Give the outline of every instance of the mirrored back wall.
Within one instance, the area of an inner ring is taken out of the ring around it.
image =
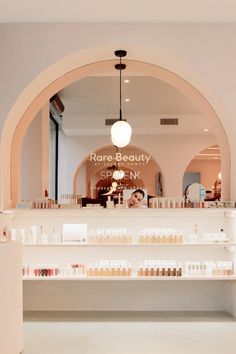
[[[217,159],[212,155],[211,159],[203,159],[202,152],[202,147],[210,148],[217,147],[214,136],[163,136],[154,135],[144,136],[133,136],[131,145],[118,151],[111,145],[109,136],[67,136],[60,130],[59,135],[58,178],[58,197],[63,194],[80,194],[85,197],[95,198],[101,190],[105,190],[110,186],[114,169],[123,168],[125,175],[122,181],[125,186],[146,188],[149,195],[178,196],[183,195],[183,177],[185,172],[198,174],[198,180],[205,186],[207,190],[212,189],[220,171],[220,150],[208,150],[218,154]],[[32,123],[26,134],[22,148],[21,161],[21,181],[22,185],[21,194],[21,200],[32,200],[42,195],[40,182],[41,176],[42,161],[40,154],[43,143],[40,131],[40,115]],[[51,144],[48,148],[51,164],[49,180],[55,181],[55,152],[54,148],[55,132],[52,128],[51,133]],[[55,197],[55,183],[51,183],[48,190],[51,197]]]

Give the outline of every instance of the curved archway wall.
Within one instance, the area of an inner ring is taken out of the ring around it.
[[[12,200],[13,206],[19,199],[19,181],[20,175],[19,156],[21,143],[28,126],[37,113],[46,103],[51,96],[69,84],[82,78],[91,75],[102,73],[113,70],[114,60],[106,60],[85,65],[78,67],[78,63],[83,62],[84,57],[81,53],[82,61],[78,53],[73,56],[66,58],[41,73],[27,88],[19,97],[9,114],[4,124],[1,142],[1,165],[5,165],[1,170],[1,208],[8,208]],[[209,118],[212,124],[213,130],[222,153],[222,194],[225,199],[229,198],[230,153],[228,141],[226,134],[216,113],[204,96],[189,83],[174,73],[156,65],[134,60],[125,60],[130,72],[137,72],[157,78],[172,85],[192,100],[198,106],[200,111]],[[175,176],[175,180],[180,182],[183,177]],[[168,177],[173,179],[173,175]],[[134,145],[136,138],[134,136]],[[76,68],[72,69],[75,64]],[[191,138],[190,143],[192,144]]]
[[[156,195],[156,176],[158,172],[163,173],[160,167],[154,158],[150,154],[141,147],[138,147],[130,144],[126,147],[121,149],[120,152],[124,155],[150,155],[148,163],[144,162],[139,163],[130,165],[129,161],[120,165],[118,165],[122,170],[127,171],[138,171],[139,173],[137,178],[133,178],[132,180],[139,188],[143,187],[148,188],[148,192],[152,195]],[[81,191],[76,192],[81,185],[80,191],[81,190],[86,190],[86,196],[94,195],[94,189],[95,185],[101,178],[100,171],[107,171],[107,164],[101,163],[99,165],[94,163],[89,162],[89,154],[86,159],[81,163],[80,163],[75,172],[73,181],[74,189],[74,194],[81,194]],[[102,147],[94,151],[92,151],[98,155],[108,155],[115,156],[116,152],[114,146],[110,145],[108,146]],[[110,166],[116,163],[112,161],[109,165]],[[92,182],[89,189],[88,187],[88,183]],[[82,186],[86,183],[86,189]],[[82,176],[79,175],[82,171]],[[94,178],[93,183],[92,178]],[[90,190],[92,187],[92,191]]]
[[[192,158],[188,163],[186,166],[184,173],[187,172],[193,173],[197,172],[200,173],[200,182],[206,189],[207,190],[211,190],[214,185],[215,181],[218,179],[218,175],[221,170],[221,158],[219,157],[214,158],[214,154],[211,151],[212,155],[211,158],[205,158],[202,156],[197,155]],[[208,149],[213,147],[211,146],[210,145],[207,149],[201,150],[198,151],[198,154],[207,153],[211,153]],[[218,154],[221,151],[217,151]]]

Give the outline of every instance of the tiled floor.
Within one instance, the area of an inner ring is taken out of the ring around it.
[[[112,313],[108,314],[100,313],[95,316],[94,313],[87,313],[82,316],[77,313],[67,313],[62,316],[58,313],[48,314],[44,313],[36,314],[31,313],[25,316],[24,329],[24,349],[23,354],[125,354],[198,354],[232,354],[236,352],[236,319],[225,313],[201,313],[156,313],[150,314],[144,313],[132,314],[126,313],[121,314]]]

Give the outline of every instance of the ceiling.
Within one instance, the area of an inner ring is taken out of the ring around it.
[[[140,76],[122,76],[122,104],[123,118],[128,120],[131,125],[133,130],[133,134],[139,135],[162,134],[175,134],[186,135],[213,134],[210,125],[192,101],[191,101],[178,90],[166,83],[152,77]],[[72,84],[61,91],[59,95],[65,107],[63,114],[63,131],[68,135],[107,135],[110,131],[110,127],[105,125],[105,119],[119,118],[119,76],[96,76],[94,77],[87,77]],[[179,122],[178,126],[160,126],[160,118],[178,118]],[[129,79],[129,84],[123,81]],[[207,133],[203,130],[208,127]],[[129,98],[129,102],[124,101]]]
[[[119,2],[112,0],[35,0],[0,0],[0,22],[17,22],[30,23],[45,22],[56,23],[60,22],[65,23],[69,22],[92,23],[133,23],[138,22],[167,23],[171,22],[175,23],[218,22],[220,23],[236,21],[236,7],[235,0],[164,0],[128,0],[119,0]]]
[[[213,145],[215,146],[211,146],[203,150],[195,156],[194,160],[221,160],[221,153],[220,149],[218,145]]]

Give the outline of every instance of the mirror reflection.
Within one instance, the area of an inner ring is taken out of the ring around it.
[[[188,186],[185,191],[186,202],[194,203],[198,204],[199,207],[202,200],[203,201],[204,201],[206,196],[206,191],[204,187],[204,186],[199,183],[193,183]]]
[[[115,161],[115,148],[111,145],[110,130],[119,109],[119,78],[113,72],[98,76],[90,76],[73,83],[65,88],[52,98],[49,106],[50,116],[50,142],[47,159],[42,153],[44,145],[44,133],[42,129],[42,115],[40,111],[31,124],[24,138],[21,155],[21,200],[31,200],[43,195],[46,188],[50,197],[60,200],[61,195],[71,194],[80,195],[84,198],[96,199],[108,191],[114,179],[113,175],[115,170],[120,169],[124,172],[124,176],[117,183],[123,188],[129,189],[141,188],[147,190],[147,196],[182,197],[188,184],[199,183],[206,189],[205,200],[221,199],[221,153],[214,134],[214,130],[206,116],[202,114],[196,104],[175,88],[164,82],[152,77],[130,74],[128,68],[122,84],[123,96],[123,118],[128,120],[132,127],[133,131],[132,139],[129,145],[118,152],[127,160]],[[44,173],[48,167],[48,183],[43,182],[42,169]],[[105,156],[110,156],[108,161]]]

